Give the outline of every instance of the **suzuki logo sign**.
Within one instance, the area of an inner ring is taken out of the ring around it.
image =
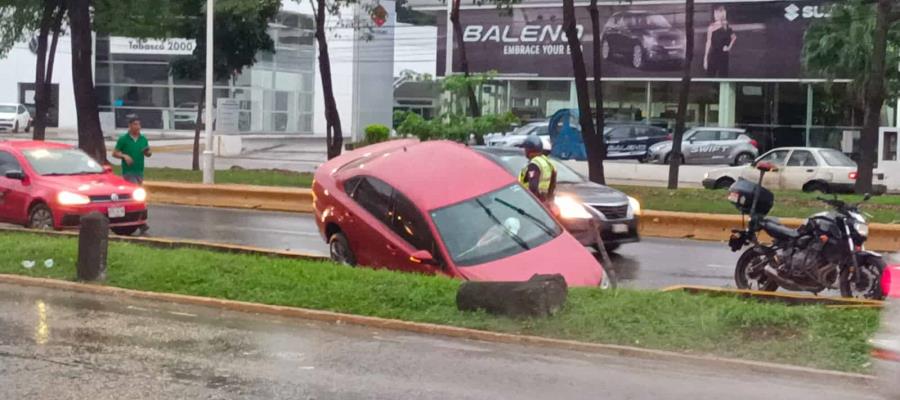
[[[828,12],[827,8],[823,6],[811,5],[800,7],[795,4],[791,4],[785,8],[785,18],[790,21],[794,21],[799,18],[808,19],[817,19],[830,17],[830,12]]]

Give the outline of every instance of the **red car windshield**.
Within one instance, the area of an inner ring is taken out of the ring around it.
[[[515,184],[499,190],[458,204],[432,211],[431,216],[452,259],[460,267],[473,266],[512,256],[540,246],[560,235],[562,231],[558,224],[532,196],[521,185]]]
[[[40,175],[48,176],[59,175],[74,175],[97,174],[105,173],[102,166],[91,158],[85,153],[78,149],[31,149],[22,151],[33,169]]]

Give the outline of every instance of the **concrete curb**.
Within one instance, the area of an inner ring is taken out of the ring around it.
[[[310,189],[296,188],[288,188],[242,185],[208,185],[188,183],[162,182],[153,182],[149,181],[144,183],[150,203],[154,203],[212,207],[248,209],[303,213],[310,213],[314,211],[312,203],[312,193]]]
[[[662,292],[676,292],[681,291],[692,294],[702,294],[712,296],[725,296],[754,299],[755,300],[783,303],[789,305],[823,305],[829,308],[872,308],[879,309],[884,306],[884,301],[818,296],[798,293],[778,292],[771,292],[699,286],[680,285],[663,288]]]
[[[314,212],[312,190],[303,188],[286,188],[244,185],[211,185],[165,182],[145,182],[151,203],[172,204],[179,205],[309,213]],[[639,232],[642,236],[670,238],[686,238],[698,240],[727,241],[733,229],[740,229],[745,223],[741,216],[735,215],[692,213],[644,210],[640,220]],[[900,224],[870,224],[870,237],[866,247],[876,251],[897,251],[900,247]],[[789,226],[798,227],[804,220],[793,218],[786,218],[781,221]]]
[[[97,285],[49,279],[0,274],[0,283],[14,284],[72,291],[99,295],[118,296],[208,307],[243,312],[320,321],[338,324],[344,323],[380,329],[385,329],[505,344],[528,345],[658,361],[698,363],[708,367],[733,369],[791,376],[800,378],[837,380],[856,385],[870,385],[875,378],[868,375],[838,372],[788,365],[687,354],[615,345],[599,344],[531,336],[499,333],[441,325],[353,315],[323,311],[175,294],[148,292]]]
[[[304,253],[284,251],[239,245],[225,244],[202,241],[144,237],[129,237],[110,235],[109,241],[131,243],[166,249],[191,248],[231,253],[257,255],[262,256],[312,260],[320,261],[329,259],[323,256]],[[0,227],[0,232],[12,232],[54,236],[78,237],[78,232],[64,231],[45,231],[22,228],[6,227]]]

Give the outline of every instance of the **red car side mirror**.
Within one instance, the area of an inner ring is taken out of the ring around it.
[[[437,265],[436,261],[430,252],[424,250],[420,250],[411,254],[409,258],[410,262],[426,265]]]
[[[767,172],[771,172],[778,171],[778,167],[775,165],[771,163],[767,162],[761,162],[756,165],[757,169],[761,171]]]

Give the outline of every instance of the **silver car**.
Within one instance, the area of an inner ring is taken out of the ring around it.
[[[720,164],[743,165],[751,163],[759,154],[756,141],[749,137],[744,129],[726,128],[701,127],[691,129],[685,133],[682,144],[683,164]],[[655,144],[649,148],[649,157],[652,162],[668,164],[672,147],[672,141],[666,141]]]
[[[552,148],[552,144],[549,133],[549,124],[546,120],[523,125],[507,135],[495,135],[490,137],[486,137],[486,145],[493,147],[521,147],[529,135],[537,135],[541,140],[545,151],[548,151]]]

